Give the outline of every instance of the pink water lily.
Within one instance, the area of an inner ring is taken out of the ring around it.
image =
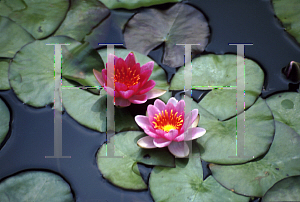
[[[136,60],[134,55],[131,51],[128,55],[124,61],[123,59],[111,54],[107,57],[111,57],[115,58],[108,61],[114,61],[114,66],[115,74],[109,76],[114,80],[115,90],[107,86],[107,63],[106,65],[106,69],[102,69],[102,73],[94,69],[93,71],[95,76],[99,83],[103,86],[107,93],[115,98],[114,101],[116,106],[126,107],[132,104],[130,103],[139,104],[145,103],[148,99],[152,99],[160,96],[166,92],[162,90],[158,89],[154,89],[155,84],[155,80],[148,80],[151,75],[154,66],[154,62],[152,61],[149,62],[140,67],[140,63],[136,63]]]
[[[205,128],[196,127],[199,121],[198,110],[196,109],[193,110],[186,115],[184,111],[185,105],[184,99],[178,102],[174,97],[169,99],[167,104],[158,99],[155,100],[154,105],[149,105],[147,108],[147,116],[137,115],[135,118],[136,123],[141,127],[148,136],[143,137],[137,141],[138,146],[145,148],[160,148],[168,146],[169,151],[175,156],[181,158],[188,156],[189,152],[189,147],[185,141],[189,141],[203,136],[206,132]],[[188,127],[193,126],[190,128]]]

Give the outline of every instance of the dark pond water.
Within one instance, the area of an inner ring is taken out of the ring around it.
[[[53,155],[54,114],[50,106],[38,109],[25,105],[16,97],[12,90],[7,91],[0,91],[0,96],[10,108],[12,116],[11,129],[3,147],[0,152],[0,180],[17,172],[28,170],[47,170],[60,174],[70,184],[78,202],[126,202],[130,201],[139,202],[153,202],[149,191],[129,191],[118,188],[103,179],[97,167],[95,156],[98,149],[105,141],[105,135],[81,126],[66,113],[63,114],[63,155],[72,157],[68,159],[49,159],[44,157]],[[201,10],[207,17],[211,31],[210,41],[203,54],[213,53],[218,54],[232,53],[236,54],[236,46],[229,46],[228,43],[250,43],[254,45],[245,47],[245,56],[259,63],[265,72],[265,83],[262,97],[264,98],[279,91],[294,91],[299,86],[290,84],[281,74],[281,69],[287,65],[291,60],[300,61],[300,48],[290,36],[283,29],[275,17],[269,0],[246,0],[242,1],[232,0],[221,1],[217,0],[197,0],[188,2]],[[99,39],[99,43],[124,43],[121,30],[116,27],[109,27],[109,34]],[[161,65],[162,47],[157,48],[148,55]],[[151,167],[140,166],[142,175],[147,180]],[[125,11],[121,9],[112,12],[112,15],[123,15]],[[166,68],[170,79],[175,69]],[[198,99],[202,93],[198,93],[194,98]]]

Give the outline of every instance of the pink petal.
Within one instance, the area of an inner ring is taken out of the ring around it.
[[[135,119],[136,123],[143,129],[146,129],[146,126],[150,125],[149,118],[147,116],[137,115],[136,117],[135,115]]]
[[[173,110],[173,114],[175,114],[175,111],[176,109],[172,103],[168,103],[166,106],[165,111],[166,109],[169,115],[171,114],[171,110]]]
[[[128,90],[127,86],[125,84],[117,82],[115,82],[115,89],[118,91],[124,91]]]
[[[102,69],[102,76],[106,84],[107,80],[107,70],[106,69]]]
[[[119,91],[119,95],[120,94],[122,98],[127,99],[131,97],[134,93],[134,91],[132,90],[129,90],[125,91]]]
[[[141,72],[140,75],[140,81],[139,82],[142,87],[146,82],[147,82],[150,77],[152,73],[152,71],[148,70],[147,71]]]
[[[128,54],[125,60],[126,63],[128,67],[133,67],[136,63],[136,61],[133,53],[132,52]]]
[[[103,78],[102,73],[101,73],[98,71],[94,69],[93,68],[93,72],[95,77],[102,87],[106,86],[105,85],[105,82]]]
[[[178,130],[175,129],[171,129],[169,132],[164,134],[164,137],[167,139],[172,141],[173,139],[177,137],[178,133]]]
[[[152,105],[148,105],[147,110],[149,118],[150,116],[154,117],[155,115],[160,113],[161,112],[156,106]],[[149,121],[152,122],[152,120]]]
[[[153,71],[154,63],[155,62],[151,61],[141,66],[141,73],[146,71],[149,70],[152,72]]]
[[[149,91],[154,88],[155,84],[155,81],[154,80],[150,80],[148,81],[144,84],[145,85],[140,88],[138,93],[136,94],[138,95],[143,94]]]
[[[172,97],[168,100],[167,105],[170,103],[172,103],[174,107],[177,105],[178,101],[173,97]]]
[[[141,104],[146,102],[147,101],[147,97],[144,93],[143,95],[134,95],[128,99],[131,103],[136,104]]]
[[[187,142],[172,142],[168,147],[169,151],[175,156],[179,158],[183,158],[189,155],[189,148],[187,144],[185,143]]]
[[[157,135],[161,136],[159,137],[164,137],[164,135],[166,132],[160,129],[156,129],[155,131]]]
[[[115,97],[115,93],[114,89],[113,89],[109,87],[105,87],[106,92],[110,95],[110,96]]]
[[[162,137],[154,132],[152,131],[154,130],[149,129],[151,130],[146,130],[145,128],[144,132],[148,135],[153,138],[160,138]]]
[[[184,126],[186,123],[186,129],[188,129],[196,119],[198,115],[198,109],[194,109],[186,115],[184,119]]]
[[[156,147],[153,142],[153,138],[149,136],[146,136],[142,138],[137,141],[137,144],[139,147],[147,149],[148,148],[156,148]]]
[[[125,71],[128,67],[124,60],[122,58],[118,58],[116,61],[116,66],[115,64],[116,69],[117,69],[121,70],[123,66]]]
[[[132,91],[137,92],[138,91],[140,87],[140,83],[135,84],[137,85],[129,86],[128,89],[130,90],[134,90]]]
[[[154,139],[153,142],[155,146],[160,148],[168,146],[172,141],[170,141],[164,138],[156,138],[158,139]]]
[[[198,124],[200,119],[200,115],[198,114],[196,119],[195,120],[192,124],[192,128],[197,127]]]
[[[119,98],[115,98],[115,105],[117,106],[126,107],[131,105],[131,102],[129,100],[121,98],[120,96]]]
[[[185,104],[184,100],[180,100],[177,104],[176,106],[176,110],[177,112],[181,112],[184,111],[185,105]]]
[[[157,89],[154,88],[152,89],[146,93],[147,97],[147,99],[152,99],[160,96],[164,94],[165,93],[167,92],[165,90]]]
[[[184,141],[188,141],[196,139],[202,136],[206,133],[206,130],[203,128],[198,127],[194,128],[189,128],[187,132],[180,135],[174,139],[174,141],[179,142]],[[184,135],[184,134],[186,134],[185,138]]]
[[[158,108],[157,109],[160,111],[163,111],[164,110],[166,106],[164,102],[159,99],[156,99],[154,102],[154,106]],[[148,96],[147,98],[149,99]]]

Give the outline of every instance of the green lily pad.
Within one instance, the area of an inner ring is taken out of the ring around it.
[[[67,14],[66,18],[62,24],[56,32],[55,35],[65,35],[73,38],[78,41],[82,41],[85,36],[99,23],[109,14],[109,10],[100,2],[97,0],[81,1],[83,0],[71,0],[71,7]]]
[[[195,143],[192,147],[193,151],[189,158],[183,159],[175,159],[176,168],[166,168],[157,166],[152,170],[149,181],[150,191],[153,198],[156,202],[190,201],[205,202],[211,201],[220,202],[228,201],[237,202],[241,202],[243,201],[248,202],[250,198],[235,194],[231,191],[226,189],[219,184],[211,175],[203,182],[203,172],[201,163],[200,158],[199,151]]]
[[[45,45],[48,44],[61,43],[63,44],[70,43],[65,47],[70,51],[77,46],[81,44],[71,38],[59,36],[57,37],[51,37],[45,40],[38,40],[23,47],[16,55],[10,65],[9,72],[9,78],[11,86],[19,99],[23,102],[30,105],[37,107],[42,107],[46,105],[54,102],[54,88],[55,84],[54,79],[54,45]]]
[[[128,49],[134,50],[143,54],[146,55],[152,50],[158,46],[164,43],[164,51],[162,63],[171,67],[179,67],[184,65],[184,60],[185,46],[175,44],[202,44],[192,46],[192,53],[195,55],[202,52],[208,43],[209,29],[208,24],[204,16],[200,11],[189,5],[179,3],[166,10],[160,10],[152,8],[150,9],[146,9],[137,14],[129,20],[125,28],[124,35],[125,44]]]
[[[32,201],[47,202],[73,202],[74,200],[70,187],[67,182],[64,181],[64,179],[57,175],[49,172],[39,171],[27,171],[10,177],[6,179],[0,183],[0,202],[9,202],[13,201],[24,202]]]
[[[287,201],[291,202],[294,201],[300,201],[300,176],[295,176],[293,177],[289,177],[282,180],[278,182],[270,189],[267,192],[262,199],[262,202]]]
[[[154,62],[154,66],[153,71],[149,79],[149,80],[153,80],[157,83],[156,84],[154,88],[165,90],[167,90],[169,89],[169,85],[167,81],[167,76],[164,70]],[[139,53],[125,49],[122,49],[114,48],[115,54],[117,57],[125,59],[130,52],[133,52],[136,58],[138,64],[139,62],[141,66],[147,63],[148,62],[153,61],[148,57]],[[101,56],[104,63],[108,62],[107,61],[107,49],[102,49],[97,52],[101,55]]]
[[[104,94],[102,93],[106,91],[101,91],[100,96],[94,94],[82,89],[72,89],[62,88],[62,94],[63,106],[70,116],[83,125],[91,129],[96,130],[102,132],[106,132],[106,118],[107,112],[106,106],[107,100],[106,93]],[[115,131],[117,132],[129,130],[140,130],[127,108],[119,108],[115,107]],[[63,78],[63,86],[74,86],[74,83],[70,82]]]
[[[287,4],[285,0],[272,0],[273,5],[276,16],[277,16],[285,28],[288,33],[290,33],[300,44],[300,2],[297,0],[290,0]]]
[[[11,20],[5,17],[0,16],[0,33],[1,31],[0,45],[1,49],[0,50],[0,57],[5,57],[12,58],[19,49],[26,44],[32,42],[34,39],[29,33],[20,26]]]
[[[5,60],[0,60],[0,90],[6,90],[10,89],[10,86],[8,78],[8,74],[9,62]]]
[[[238,164],[250,161],[266,153],[271,145],[274,135],[274,120],[272,114],[265,101],[259,98],[254,105],[251,106],[245,113],[245,120],[244,124],[245,128],[244,137],[244,156],[246,157],[233,158],[236,154],[236,137],[237,133],[236,130],[237,119],[234,117],[226,121],[220,121],[205,109],[194,102],[192,102],[192,108],[197,108],[200,115],[200,119],[198,126],[206,129],[206,134],[196,140],[200,147],[201,157],[204,161],[220,164]],[[237,116],[244,116],[244,113],[243,113]]]
[[[72,80],[79,83],[83,86],[99,86],[99,83],[94,76],[93,69],[100,71],[104,68],[102,59],[101,58],[97,51],[91,48],[87,42],[83,44],[78,46],[69,52],[66,46],[62,46],[63,51],[62,53],[63,57],[62,68],[62,76],[67,79]],[[99,94],[99,89],[93,89],[89,88],[88,90],[96,94]]]
[[[170,2],[179,2],[182,0],[121,0],[123,1],[117,0],[99,0],[102,2],[110,9],[123,8],[129,9],[133,9],[141,7],[149,7],[149,6],[162,4]]]
[[[0,99],[0,113],[1,111],[0,116],[0,145],[5,138],[9,130],[10,114],[9,110],[4,102]]]
[[[34,1],[30,0],[17,1],[17,4],[9,3],[12,8],[13,12],[10,13],[8,17],[20,25],[31,34],[34,38],[39,39],[47,37],[51,34],[56,30],[63,20],[65,16],[69,6],[69,0],[54,0],[50,1],[46,0],[38,0]],[[7,2],[11,2],[6,0],[6,6]],[[26,7],[22,9],[22,7]]]
[[[286,93],[282,93],[276,94],[270,97],[266,100],[274,116],[274,119],[283,123],[289,126],[293,129],[299,134],[300,134],[300,127],[299,123],[300,117],[300,94],[295,92],[284,92]]]
[[[6,5],[6,0],[1,0],[0,3],[0,16],[3,16],[8,17],[9,15],[12,11],[10,7]]]
[[[300,136],[288,126],[275,120],[276,129],[274,140],[267,154],[262,159],[244,164],[240,165],[229,165],[225,166],[212,164],[209,166],[215,179],[226,188],[233,189],[236,193],[251,196],[261,197],[277,182],[289,176],[293,176],[300,175],[299,164],[300,166]],[[258,128],[262,129],[264,128],[260,127]]]
[[[104,178],[105,178],[113,184],[120,187],[127,189],[140,190],[147,189],[147,186],[143,180],[137,167],[137,163],[142,163],[148,165],[156,165],[172,167],[174,166],[174,158],[169,152],[167,148],[143,149],[137,146],[137,140],[146,135],[140,131],[129,131],[125,132],[119,133],[112,137],[111,141],[114,140],[114,156],[123,156],[123,158],[106,158],[106,144],[102,145],[97,154],[97,163],[100,170]]]
[[[217,55],[209,54],[193,59],[192,64],[192,87],[199,89],[207,89],[204,87],[213,86],[236,86],[237,68],[237,56],[229,54],[223,55]],[[214,89],[204,97],[199,104],[219,119],[224,120],[236,115],[236,89]],[[249,59],[245,59],[245,108],[250,107],[255,101],[261,92],[264,80],[264,73],[257,63]],[[183,90],[185,85],[184,76],[184,69],[182,66],[171,80],[170,90]],[[238,114],[241,113],[239,110]]]

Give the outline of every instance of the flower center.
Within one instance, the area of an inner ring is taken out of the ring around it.
[[[125,84],[128,87],[135,85],[139,82],[140,78],[140,77],[137,73],[136,75],[136,70],[133,71],[129,68],[128,67],[125,71],[124,69],[124,65],[121,69],[116,69],[116,71],[114,77],[114,82],[117,82]],[[112,76],[111,78],[113,78]],[[115,66],[114,67],[115,69]]]
[[[155,126],[153,127],[156,129],[160,129],[166,131],[164,132],[168,132],[172,129],[180,129],[183,124],[183,122],[182,115],[178,116],[177,117],[178,112],[177,111],[174,115],[172,109],[170,114],[168,114],[167,110],[165,110],[160,113],[155,115],[154,119],[156,120],[152,122]]]

